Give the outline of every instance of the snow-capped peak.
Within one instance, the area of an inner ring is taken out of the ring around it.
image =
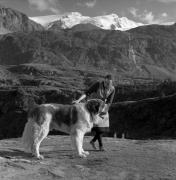
[[[61,16],[59,15],[47,15],[49,16],[44,16],[30,17],[29,18],[34,21],[40,24],[45,27],[50,23],[58,20]]]
[[[91,24],[103,29],[120,30],[125,30],[137,27],[143,25],[142,23],[137,23],[125,17],[120,17],[116,14],[111,14],[107,15],[99,16],[94,17],[84,16],[78,12],[73,12],[69,13],[66,13],[62,15],[55,15],[35,17],[31,17],[31,19],[41,24],[47,28],[47,29],[58,28],[64,28],[62,29],[70,28],[78,24]]]

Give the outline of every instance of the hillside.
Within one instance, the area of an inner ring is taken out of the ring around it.
[[[153,98],[145,99],[137,101],[133,101],[118,103],[113,104],[113,105],[110,110],[111,127],[111,131],[112,131],[116,132],[118,137],[122,137],[122,133],[126,138],[137,139],[145,139],[150,138],[148,139],[157,138],[167,138],[172,136],[174,139],[176,136],[175,130],[176,126],[175,117],[176,117],[175,110],[174,112],[175,107],[174,100],[175,102],[176,95],[170,95],[172,96],[167,96],[163,98]]]
[[[59,32],[53,31],[48,31],[25,33],[16,33],[5,35],[0,38],[0,64],[5,65],[16,65],[26,63],[37,63],[48,64],[65,68],[70,67],[94,70],[109,71],[120,77],[125,77],[151,79],[170,79],[175,80],[176,54],[175,50],[176,46],[176,26],[174,25],[167,26],[151,25],[152,26],[139,27],[126,32],[116,31],[112,31],[97,29],[91,29],[94,27],[90,26],[89,30],[85,30],[85,26],[81,26],[68,30],[60,30]]]
[[[37,70],[32,66],[23,66],[17,67],[11,67],[10,69],[14,76],[12,76],[19,80],[17,85],[9,83],[9,84],[1,85],[0,98],[0,139],[14,137],[19,137],[22,133],[25,124],[27,120],[27,111],[36,104],[47,103],[59,103],[70,104],[73,100],[78,98],[88,86],[97,80],[96,77],[102,75],[91,72],[85,76],[84,72],[78,71],[57,71],[53,69],[52,73],[54,73],[55,78],[46,70],[42,66],[42,70]],[[113,136],[115,132],[120,137],[125,133],[125,137],[134,139],[149,138],[162,138],[167,137],[174,138],[176,137],[175,130],[175,104],[176,96],[174,95],[138,101],[146,97],[151,97],[160,96],[160,89],[148,89],[147,85],[140,89],[136,90],[130,85],[126,91],[121,91],[116,85],[116,93],[113,105],[110,110],[110,128],[111,130],[108,136]],[[175,85],[171,93],[171,94],[175,92]],[[133,102],[125,102],[129,99]],[[124,101],[124,104],[118,101]],[[18,74],[15,72],[18,71]]]

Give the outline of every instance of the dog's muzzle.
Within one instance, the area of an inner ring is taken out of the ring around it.
[[[108,110],[107,111],[108,105],[104,102],[99,109],[98,116],[99,116],[103,119],[106,114],[107,114]]]

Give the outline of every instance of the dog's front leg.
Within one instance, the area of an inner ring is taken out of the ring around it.
[[[79,157],[83,157],[81,158],[88,157],[86,156],[90,153],[84,151],[83,148],[83,141],[84,135],[85,133],[83,131],[79,130],[75,130],[75,132],[71,134],[72,140],[72,142],[76,148],[76,150],[78,153]]]
[[[89,153],[88,151],[84,151],[83,146],[83,141],[85,133],[86,132],[81,131],[81,132],[82,133],[78,134],[78,139],[80,139],[81,148],[82,153],[86,156],[90,154]],[[79,137],[80,135],[80,138]]]

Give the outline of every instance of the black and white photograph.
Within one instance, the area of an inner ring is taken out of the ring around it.
[[[176,180],[176,0],[0,0],[0,180],[144,180]]]

